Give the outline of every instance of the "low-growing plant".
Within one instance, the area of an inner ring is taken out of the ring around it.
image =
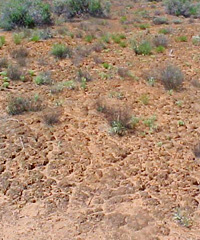
[[[156,47],[162,46],[162,47],[166,48],[168,45],[168,39],[165,35],[161,34],[158,35],[153,38],[153,43],[155,46]]]
[[[150,117],[144,120],[143,119],[144,126],[145,124],[148,128],[149,127],[150,132],[154,132],[153,131],[158,128],[157,127],[156,123],[157,117],[154,115]]]
[[[75,81],[71,80],[69,81],[67,81],[63,83],[63,86],[70,90],[74,90],[76,88],[76,84]]]
[[[91,34],[85,36],[85,41],[89,43],[91,43],[95,38],[95,36]]]
[[[37,85],[51,85],[53,81],[51,76],[51,72],[48,71],[40,73],[38,76],[36,76],[34,80]]]
[[[16,80],[20,80],[21,78],[24,74],[22,70],[20,69],[18,65],[14,65],[12,64],[8,66],[7,75],[9,78],[10,79],[15,81]]]
[[[187,42],[188,41],[187,36],[180,36],[176,38],[176,41],[181,42]]]
[[[150,25],[148,24],[141,24],[140,23],[139,28],[143,30],[150,28]]]
[[[161,46],[157,46],[159,47],[155,47],[157,48],[155,49],[157,53],[163,53],[165,51],[165,47]]]
[[[189,228],[191,227],[193,223],[191,218],[187,212],[179,208],[177,208],[176,210],[175,208],[174,216],[174,220],[178,222],[181,225],[185,227]]]
[[[42,106],[42,101],[37,97],[28,97],[16,96],[18,97],[11,96],[8,101],[8,106],[7,108],[8,114],[13,115],[17,115],[21,114],[25,112],[32,111],[37,111],[41,110]]]
[[[69,59],[72,55],[72,52],[70,48],[64,44],[54,44],[51,51],[51,54],[57,58],[62,59],[63,59],[68,57]]]
[[[169,24],[169,22],[167,18],[163,17],[156,17],[153,19],[153,23],[156,25]]]
[[[200,44],[200,34],[199,36],[197,35],[198,36],[193,36],[192,38],[192,42],[195,46],[199,46]]]
[[[181,88],[184,80],[184,75],[180,69],[179,67],[172,65],[167,65],[166,67],[161,70],[161,81],[164,86],[167,90],[177,90]]]
[[[59,123],[60,121],[60,113],[56,110],[51,110],[49,111],[45,113],[44,113],[43,117],[45,124],[52,126]]]
[[[28,57],[29,53],[29,52],[26,48],[22,47],[18,48],[20,49],[13,50],[11,54],[13,58],[17,59],[20,58],[24,58]]]
[[[76,81],[81,82],[82,82],[84,78],[85,79],[87,83],[88,82],[92,80],[92,78],[89,72],[87,71],[86,71],[79,69],[77,73],[76,80]]]
[[[132,47],[134,51],[136,54],[137,55],[150,55],[152,52],[152,46],[150,42],[146,40],[145,40],[140,43],[135,42],[137,41],[132,41]]]
[[[142,96],[141,94],[140,100],[144,105],[148,105],[149,103],[149,96],[147,94],[143,94]]]
[[[13,40],[16,45],[22,44],[21,43],[23,38],[23,34],[21,33],[16,33],[14,34],[13,35]]]
[[[0,50],[2,48],[5,43],[5,36],[0,36]]]
[[[164,35],[169,34],[173,31],[169,28],[163,28],[159,30],[160,35],[161,34],[166,34]]]
[[[3,68],[7,68],[8,66],[8,59],[4,57],[2,58],[0,58],[0,70]]]

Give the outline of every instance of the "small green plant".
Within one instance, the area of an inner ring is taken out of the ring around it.
[[[44,72],[40,73],[37,77],[36,76],[34,80],[37,85],[51,85],[52,83],[51,73],[49,72]]]
[[[40,37],[38,33],[36,32],[34,33],[33,33],[32,37],[30,39],[31,41],[36,42],[40,41]]]
[[[140,120],[138,117],[134,116],[132,116],[130,120],[130,121],[129,125],[130,123],[130,128],[133,129],[135,129]]]
[[[67,81],[63,83],[63,86],[70,90],[74,90],[76,87],[76,85],[74,81],[72,80],[68,81]]]
[[[176,38],[176,41],[181,42],[187,42],[188,41],[187,36],[180,36]]]
[[[159,33],[162,34],[167,35],[165,34],[170,34],[171,33],[171,29],[167,28],[163,28],[159,30]]]
[[[184,121],[180,120],[178,122],[179,127],[180,126],[184,126],[185,125]]]
[[[143,42],[138,44],[134,41],[132,43],[132,47],[136,54],[137,55],[150,55],[152,52],[152,46],[150,42],[146,40],[144,41]]]
[[[127,43],[124,41],[123,41],[119,43],[120,47],[125,48],[127,47]]]
[[[154,114],[153,116],[147,119],[143,120],[143,123],[148,127],[149,127],[150,132],[153,132],[157,127],[155,123],[157,119],[157,118]]]
[[[195,46],[199,46],[200,44],[200,36],[196,35],[198,36],[193,36],[192,38],[192,42]]]
[[[163,143],[164,142],[158,142],[157,145],[158,147],[162,147]]]
[[[144,105],[148,105],[149,103],[149,96],[147,94],[143,94],[140,98],[140,100]]]
[[[105,69],[110,69],[111,68],[110,64],[109,64],[105,62],[104,61],[103,66]]]
[[[5,40],[5,36],[0,36],[0,50],[3,46],[3,44],[4,46],[6,41]]]
[[[180,107],[182,107],[183,103],[183,101],[179,100],[175,102],[176,105]]]
[[[88,89],[87,88],[87,79],[83,77],[82,76],[81,83],[80,87],[84,90]]]
[[[191,218],[187,212],[180,209],[180,208],[176,208],[178,209],[175,209],[174,216],[174,220],[178,222],[181,225],[187,228],[190,228],[191,227],[193,223]]]
[[[13,35],[13,40],[16,45],[17,45],[21,44],[23,37],[24,36],[20,33],[16,33],[14,34]]]
[[[155,77],[149,76],[148,78],[147,76],[147,81],[148,85],[153,86],[151,87],[155,86],[155,83],[156,81]]]
[[[126,16],[122,16],[120,19],[120,21],[123,25],[124,24],[127,22],[127,17]]]
[[[157,53],[163,53],[165,51],[165,47],[161,46],[157,46],[159,47],[155,47],[157,48],[155,49]]]
[[[139,27],[140,29],[145,30],[151,27],[149,26],[151,25],[147,24],[143,23],[145,24],[140,24]]]
[[[95,36],[90,34],[91,35],[86,35],[85,37],[85,41],[89,43],[91,43],[95,38]]]
[[[110,99],[111,98],[123,99],[124,97],[123,93],[119,92],[111,92],[109,95]]]
[[[72,56],[72,52],[71,49],[64,44],[54,44],[51,51],[51,54],[57,58],[62,59],[67,58],[65,57],[70,57]]]
[[[112,38],[113,42],[119,44],[121,42],[121,38],[117,35],[112,35]]]
[[[116,134],[120,136],[123,136],[126,132],[126,128],[123,123],[123,122],[119,120],[115,120],[111,122],[111,126],[110,133],[112,134]]]
[[[101,40],[106,43],[110,43],[110,35],[108,34],[104,34],[106,35],[101,36]]]

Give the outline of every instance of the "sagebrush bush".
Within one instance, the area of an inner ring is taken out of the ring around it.
[[[168,13],[172,15],[180,16],[181,15],[185,17],[195,16],[199,14],[200,8],[199,4],[195,3],[194,3],[190,0],[168,0],[165,2],[167,13]]]
[[[7,75],[10,79],[14,81],[19,80],[20,80],[23,75],[23,71],[20,69],[18,65],[12,65],[12,64],[8,66]]]
[[[169,22],[167,18],[163,17],[155,17],[153,20],[153,22],[155,25],[168,24]]]
[[[153,42],[156,47],[160,47],[161,46],[165,48],[168,46],[168,39],[165,35],[161,34],[160,34],[156,36],[155,36],[153,40]]]
[[[60,122],[60,113],[58,111],[54,110],[49,110],[48,112],[44,113],[43,120],[44,118],[44,121],[46,124],[51,126]]]
[[[102,4],[102,1],[98,0],[55,0],[53,6],[54,12],[59,15],[63,15],[67,18],[72,18],[77,15],[85,14],[89,14],[96,17],[101,17],[106,16],[109,12],[110,7],[109,4]]]
[[[46,3],[45,3],[41,0],[8,0],[3,3],[3,4],[1,12],[0,21],[0,27],[1,27],[6,30],[12,30],[13,28],[20,27],[26,27],[31,28],[40,25],[46,24],[50,24],[51,22],[51,18],[50,5]]]
[[[58,58],[63,59],[67,57],[71,57],[72,56],[72,52],[71,49],[64,44],[54,44],[51,51],[51,54]]]
[[[161,81],[164,86],[167,90],[172,90],[170,89],[176,90],[180,89],[182,86],[184,79],[184,75],[180,69],[179,67],[172,65],[167,65],[163,70],[162,68],[160,75]]]
[[[33,112],[41,110],[42,106],[42,101],[37,97],[28,97],[16,96],[18,97],[11,96],[8,101],[8,106],[7,108],[8,114],[13,115],[18,115],[24,113],[24,112],[33,111]]]

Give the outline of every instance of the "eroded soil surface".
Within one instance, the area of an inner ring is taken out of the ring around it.
[[[79,69],[89,72],[93,79],[87,83],[87,88],[83,90],[80,86],[73,90],[65,88],[62,92],[51,94],[49,86],[37,86],[32,79],[25,81],[11,81],[9,88],[0,90],[0,240],[7,240],[101,240],[200,240],[200,204],[199,189],[200,173],[199,168],[200,160],[192,151],[199,141],[200,127],[200,89],[197,83],[200,79],[200,48],[192,43],[192,36],[199,34],[200,24],[198,19],[189,19],[181,18],[182,24],[171,23],[176,17],[165,15],[163,6],[159,3],[135,3],[127,1],[114,1],[110,19],[84,19],[52,27],[53,32],[65,25],[74,34],[74,38],[68,35],[55,35],[53,39],[36,42],[23,40],[23,45],[29,52],[25,69],[34,70],[36,74],[47,70],[53,73],[54,84],[75,79]],[[156,128],[151,131],[141,120],[134,133],[128,133],[121,137],[109,133],[109,124],[102,113],[97,110],[97,101],[103,101],[106,105],[124,108],[142,119],[156,115]],[[146,83],[144,74],[162,66],[169,62],[178,65],[185,74],[184,87],[181,91],[170,93],[157,81],[153,87]],[[154,53],[149,56],[136,55],[130,47],[130,40],[134,37],[143,37],[158,34],[159,29],[166,27],[171,28],[171,33],[167,35],[170,43],[164,53]],[[14,116],[8,115],[6,108],[9,95],[38,95],[43,99],[44,110],[37,112],[32,112]],[[66,43],[74,49],[79,48],[72,59],[57,60],[49,54],[52,44],[57,42]],[[124,33],[126,37],[127,47],[123,48],[112,41],[106,44],[107,48],[99,50],[95,48],[99,38],[106,33]],[[8,57],[12,61],[11,51],[20,47],[13,43],[11,32],[1,32],[6,38],[6,44],[0,51],[0,56]],[[53,109],[60,114],[60,122],[51,127],[44,123],[43,114]],[[161,14],[169,19],[170,25],[153,25],[152,20],[158,10]],[[128,68],[134,77],[119,77],[118,68]],[[90,43],[79,37],[81,31],[84,36],[92,33],[97,37]],[[182,222],[175,219],[177,210],[185,214]],[[143,104],[139,99],[145,94],[149,96],[149,104]],[[144,31],[137,26],[138,23],[147,23],[151,26]],[[187,36],[188,42],[176,41],[177,37],[183,35]],[[103,61],[113,66],[106,70],[102,65]],[[110,97],[113,92],[121,93],[123,97]],[[145,11],[150,15],[145,17],[137,12]],[[126,23],[122,23],[122,15],[127,17]],[[184,124],[178,123],[184,120]]]

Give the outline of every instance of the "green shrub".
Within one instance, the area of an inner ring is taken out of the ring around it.
[[[0,27],[1,27],[6,30],[12,30],[13,28],[20,27],[26,27],[31,28],[40,25],[46,24],[50,24],[51,22],[51,15],[50,8],[49,4],[44,3],[42,0],[9,0],[4,3],[3,3],[0,20]]]
[[[155,47],[157,48],[155,49],[157,53],[163,53],[165,51],[165,47],[161,46],[157,46],[159,47]]]
[[[55,56],[56,58],[63,59],[67,57],[71,57],[72,56],[72,52],[71,49],[64,44],[54,44],[52,49],[51,54]]]
[[[146,40],[142,41],[142,42],[138,44],[134,41],[132,43],[133,50],[135,51],[136,55],[150,55],[152,51],[152,46],[150,42]]]

